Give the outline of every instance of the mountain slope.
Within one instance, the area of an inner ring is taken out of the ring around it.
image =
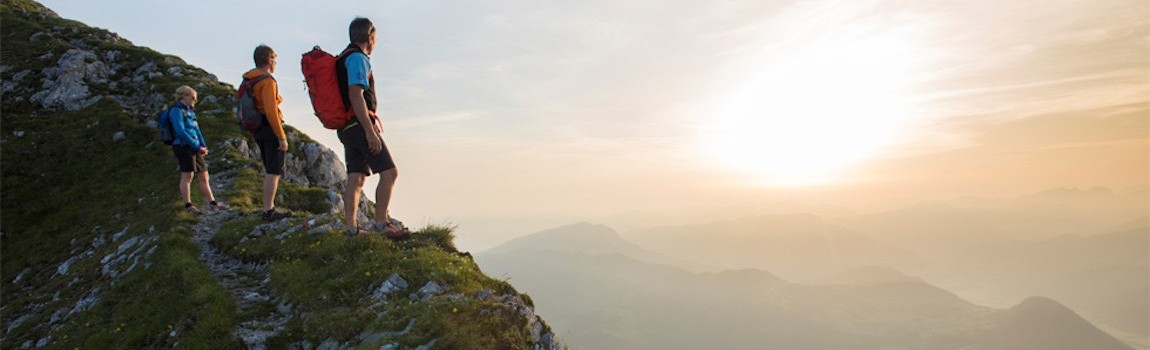
[[[592,255],[615,254],[622,255],[648,263],[674,266],[695,271],[712,271],[720,269],[693,262],[674,258],[647,250],[623,239],[615,230],[604,225],[599,225],[582,222],[551,229],[514,239],[496,247],[483,252],[488,255],[497,254],[535,247],[546,247],[550,250],[572,253]]]
[[[652,251],[695,261],[702,261],[728,268],[750,268],[765,269],[791,280],[802,280],[816,278],[850,268],[879,265],[909,270],[917,268],[922,260],[910,252],[886,245],[868,237],[828,223],[818,216],[806,214],[786,215],[765,215],[706,224],[651,228],[626,232],[623,236]]]
[[[1031,297],[996,318],[1000,326],[990,332],[983,346],[987,348],[1000,349],[1129,349],[1131,348],[1103,332],[1061,304],[1051,299],[1040,297]]]
[[[549,230],[538,233],[548,239],[523,238],[519,241],[477,254],[476,259],[489,273],[504,274],[534,297],[541,313],[561,329],[572,346],[583,348],[670,349],[718,348],[741,349],[777,348],[924,349],[1008,349],[1013,345],[1034,348],[1070,349],[1075,348],[1126,349],[1130,348],[1098,329],[1068,309],[1053,301],[1032,307],[1026,303],[1010,309],[995,309],[975,305],[945,290],[888,268],[865,267],[837,274],[815,285],[794,284],[761,270],[748,269],[715,273],[694,273],[670,266],[650,264],[620,253],[596,254],[573,252]],[[583,241],[592,235],[566,235]],[[1048,320],[1029,317],[1035,314],[1049,315]],[[596,245],[590,242],[579,242],[574,246]],[[1051,339],[1067,340],[1064,347]],[[611,236],[597,236],[611,241]],[[1069,336],[1083,339],[1070,341]]]
[[[115,34],[63,18],[33,1],[5,0],[0,2],[3,27],[0,69],[3,121],[0,125],[0,187],[0,259],[2,263],[0,348],[112,349],[117,348],[351,348],[500,349],[559,348],[549,328],[535,313],[530,299],[505,282],[485,276],[467,253],[456,251],[449,228],[427,226],[410,239],[398,243],[379,237],[344,237],[337,228],[342,166],[332,152],[289,127],[291,152],[278,203],[297,212],[297,218],[264,224],[256,214],[262,178],[249,136],[234,125],[234,88],[180,59],[137,46]],[[199,90],[198,116],[209,145],[209,165],[216,194],[234,207],[196,218],[184,212],[175,187],[177,176],[170,149],[159,142],[152,117],[172,100],[171,93],[182,84]]]

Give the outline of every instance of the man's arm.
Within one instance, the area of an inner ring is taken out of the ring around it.
[[[261,89],[255,89],[254,85],[252,90],[258,90],[257,99],[261,109],[267,119],[273,133],[277,138],[279,142],[279,149],[285,151],[287,150],[286,134],[283,128],[283,116],[279,106],[278,82],[269,76],[259,83]]]
[[[379,135],[375,132],[375,128],[371,122],[367,109],[366,102],[363,96],[364,87],[359,85],[353,85],[348,88],[351,106],[360,125],[363,129],[366,135],[370,149],[373,154],[379,153],[382,148],[382,141]]]

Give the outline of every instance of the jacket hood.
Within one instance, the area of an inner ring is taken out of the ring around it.
[[[254,68],[243,74],[243,79],[251,79],[259,76],[264,74],[268,74],[268,73],[262,70],[257,68]]]

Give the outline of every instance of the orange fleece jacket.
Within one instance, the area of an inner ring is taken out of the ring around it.
[[[284,118],[279,106],[282,101],[282,97],[278,92],[278,84],[274,79],[265,79],[259,82],[252,87],[253,96],[256,102],[256,107],[259,112],[266,116],[274,134],[280,139],[286,139],[285,133],[283,127]],[[252,79],[268,73],[260,69],[256,68],[246,72],[243,76],[243,80]]]

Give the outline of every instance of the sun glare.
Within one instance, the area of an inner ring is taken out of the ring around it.
[[[817,40],[785,48],[765,51],[736,88],[719,103],[713,115],[715,124],[708,127],[714,156],[726,165],[751,174],[766,186],[796,186],[819,185],[840,181],[849,167],[873,156],[884,147],[894,142],[909,117],[910,104],[905,92],[913,57],[909,44],[894,34],[876,37],[849,37]]]

